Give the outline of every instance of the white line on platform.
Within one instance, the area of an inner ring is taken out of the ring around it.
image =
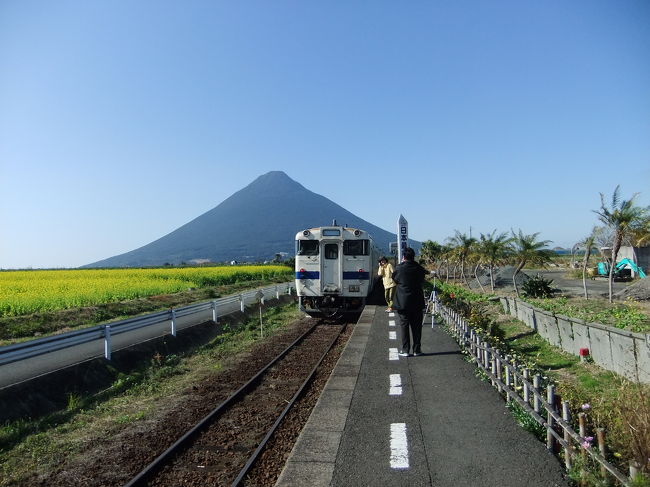
[[[401,374],[390,374],[390,382],[389,395],[402,395],[402,389]]]
[[[395,321],[393,320],[389,320],[389,326],[395,326]]]
[[[391,318],[394,318],[395,317],[395,313],[393,312],[389,312],[388,316]]]
[[[397,339],[396,332],[397,331],[389,331],[389,339],[391,340],[395,340]]]
[[[389,360],[399,360],[398,349],[396,348],[389,348]]]
[[[391,447],[390,464],[392,469],[408,469],[409,467],[408,445],[406,431],[406,423],[393,423],[391,426],[391,436],[390,443]]]

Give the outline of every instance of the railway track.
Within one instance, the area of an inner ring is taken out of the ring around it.
[[[346,324],[328,325],[318,322],[279,354],[244,385],[194,426],[129,482],[125,487],[148,486],[178,486],[233,485],[256,484],[255,480],[247,482],[249,472],[277,428],[315,376],[317,369],[346,328]]]

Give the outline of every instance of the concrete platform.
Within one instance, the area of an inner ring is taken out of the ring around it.
[[[424,355],[416,357],[398,357],[398,316],[384,312],[384,307],[367,306],[361,316],[353,334],[296,444],[276,486],[375,486],[379,485],[440,486],[513,486],[568,486],[562,467],[557,459],[547,452],[545,445],[517,425],[495,390],[474,375],[475,366],[465,361],[456,342],[438,326],[425,323],[422,341]]]

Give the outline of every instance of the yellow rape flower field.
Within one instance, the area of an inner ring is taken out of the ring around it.
[[[30,313],[96,305],[162,294],[169,294],[189,289],[230,284],[244,281],[285,278],[291,280],[293,273],[289,267],[277,265],[261,265],[257,266],[236,266],[185,268],[100,269],[12,271],[0,271],[0,317],[25,315]]]

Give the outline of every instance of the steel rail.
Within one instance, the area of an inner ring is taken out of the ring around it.
[[[142,485],[154,474],[169,461],[172,455],[181,450],[189,440],[194,438],[201,430],[210,424],[227,408],[238,399],[250,390],[261,378],[268,369],[274,365],[286,355],[297,345],[313,332],[319,323],[315,323],[303,334],[299,337],[265,366],[253,377],[225,400],[175,442],[155,459],[123,487],[134,487]]]
[[[347,325],[342,325],[338,334],[332,339],[328,347],[311,371],[308,376],[269,430],[255,451],[251,456],[236,478],[231,485],[233,487],[239,486],[242,481],[256,461],[266,445],[277,429],[286,415],[291,409],[303,392],[307,386],[313,379],[317,370],[340,336]]]

